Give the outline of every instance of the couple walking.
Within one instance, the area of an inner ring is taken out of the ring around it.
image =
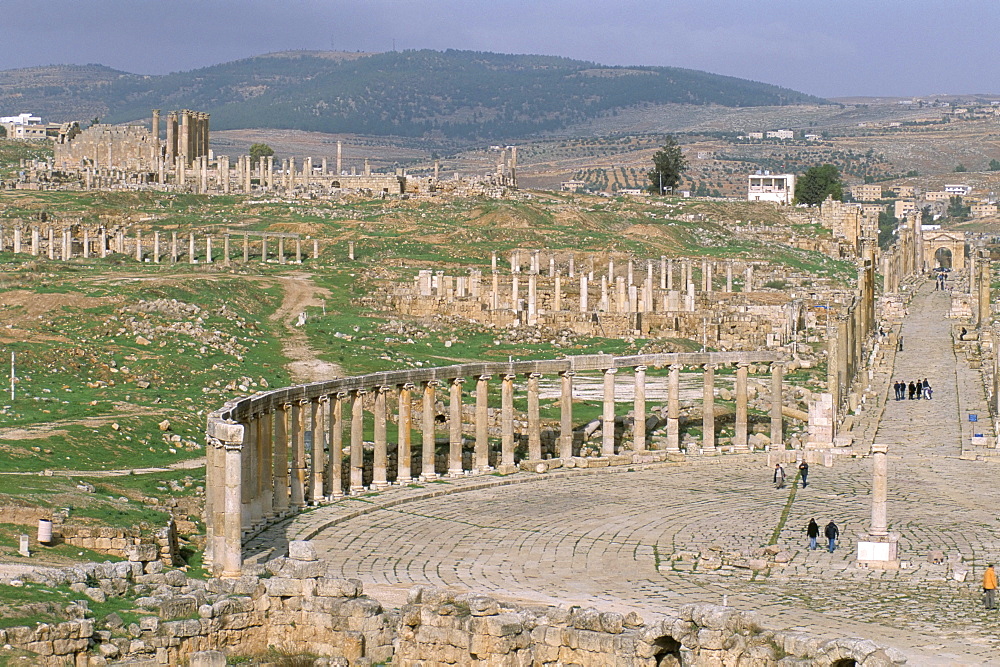
[[[773,481],[776,489],[784,488],[786,478],[786,474],[781,464],[777,463],[775,466],[773,477]],[[798,467],[800,475],[802,489],[806,487],[809,470],[808,464],[803,460]]]
[[[824,530],[824,535],[828,540],[828,547],[829,553],[833,553],[836,547],[836,540],[839,536],[839,529],[832,519],[826,526]],[[810,541],[810,549],[814,551],[817,547],[817,540],[820,530],[819,526],[813,517],[805,529]]]

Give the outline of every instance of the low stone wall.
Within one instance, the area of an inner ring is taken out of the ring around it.
[[[158,561],[95,564],[35,573],[23,579],[53,586],[68,585],[81,599],[65,607],[66,622],[0,630],[0,642],[37,654],[36,665],[114,665],[119,661],[144,665],[217,664],[220,657],[259,654],[271,647],[290,653],[325,655],[324,665],[367,666],[388,661],[406,667],[433,665],[578,665],[582,667],[734,664],[764,667],[807,662],[812,665],[856,664],[865,667],[900,665],[907,661],[899,652],[862,639],[823,640],[806,634],[770,630],[758,614],[712,605],[685,605],[674,615],[646,619],[636,612],[625,614],[592,609],[513,605],[479,594],[416,586],[400,611],[386,611],[378,601],[363,594],[361,581],[330,578],[325,561],[317,560],[310,542],[291,542],[289,557],[277,558],[235,579],[194,580],[175,570],[166,572]],[[87,618],[89,601],[115,595],[138,595],[139,622],[126,625],[115,613],[97,620]]]
[[[145,535],[137,528],[96,527],[63,525],[54,531],[65,543],[125,559],[146,562],[157,560],[168,566],[175,566],[181,564],[177,534],[172,521],[166,527],[159,529],[152,535]]]

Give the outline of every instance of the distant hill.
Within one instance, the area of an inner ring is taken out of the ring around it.
[[[450,50],[443,52],[423,50],[369,54],[290,52],[265,55],[190,71],[158,76],[139,76],[99,66],[30,68],[0,72],[0,110],[29,110],[51,120],[88,119],[96,115],[109,122],[126,122],[149,118],[150,108],[172,109],[189,108],[211,112],[213,129],[267,128],[467,140],[503,140],[555,130],[631,107],[669,103],[738,107],[825,104],[825,100],[773,85],[686,69],[663,67],[611,67],[553,56],[513,55]]]

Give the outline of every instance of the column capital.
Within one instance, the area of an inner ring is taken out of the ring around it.
[[[877,454],[887,454],[889,446],[886,444],[872,444],[871,447],[870,452],[872,455]]]
[[[616,368],[609,368],[605,369],[602,369],[602,372],[606,375],[613,375],[617,373],[618,369]]]
[[[787,362],[779,360],[780,361],[775,361],[771,362],[770,367],[772,371],[778,369],[783,369]]]
[[[441,384],[439,380],[433,379],[429,379],[431,380],[427,380],[423,381],[424,386],[427,387],[436,387],[440,385]]]
[[[564,370],[566,371],[561,371],[560,370],[559,375],[563,377],[571,378],[577,374],[574,370]]]
[[[532,371],[534,372],[527,373],[526,376],[530,379],[537,379],[542,377],[543,375],[542,373]]]
[[[649,368],[645,365],[636,365],[633,370],[636,372],[644,372]]]
[[[282,411],[286,411],[290,410],[291,406],[291,402],[285,402],[277,405],[276,408]]]
[[[509,381],[511,382],[517,378],[517,375],[513,373],[504,373],[502,376],[503,381]]]
[[[299,406],[303,406],[308,404],[311,403],[311,399],[303,398],[299,398],[296,402]]]
[[[386,393],[390,390],[390,386],[386,385],[378,385],[373,388],[373,390],[375,393],[380,395]]]
[[[466,380],[465,379],[464,377],[456,377],[450,379],[451,384],[456,385],[460,385],[464,384]]]
[[[316,399],[320,404],[326,404],[330,402],[330,396],[328,395],[323,395]]]
[[[334,395],[337,400],[342,400],[348,397],[348,392],[344,391],[339,391]]]
[[[679,363],[672,363],[667,365],[670,371],[675,371],[673,370],[681,371],[684,369],[684,365]]]
[[[368,390],[367,390],[363,388],[358,388],[360,389],[355,389],[350,391],[349,393],[353,394],[359,397],[363,396],[368,393]]]
[[[702,365],[703,369],[706,371],[713,371],[717,369],[717,364],[713,363],[707,363]]]
[[[415,390],[415,384],[411,382],[407,382],[397,386],[400,390],[411,391]]]
[[[739,368],[748,368],[751,364],[748,362],[738,361],[740,362],[736,362],[736,367]]]
[[[487,381],[491,380],[493,376],[489,374],[484,374],[482,375],[477,375],[477,381]]]

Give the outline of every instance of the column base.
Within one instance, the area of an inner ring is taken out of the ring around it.
[[[439,475],[436,473],[423,473],[418,477],[419,481],[424,482],[431,481],[439,478]]]
[[[351,486],[349,490],[349,495],[353,496],[363,494],[367,489],[363,486]]]
[[[450,469],[446,475],[450,478],[456,478],[465,476],[465,471],[457,469]]]
[[[383,491],[391,486],[388,481],[376,481],[378,482],[373,482],[372,486],[375,490],[379,491]]]
[[[514,474],[514,473],[518,472],[518,467],[514,464],[501,464],[495,469],[499,474],[504,475]]]
[[[886,535],[868,535],[862,540],[858,540],[858,551],[857,566],[871,569],[892,570],[899,569],[900,565],[898,557],[898,534],[892,533]]]
[[[396,484],[401,485],[407,485],[412,483],[413,481],[412,477],[406,476],[408,477],[397,477]]]

